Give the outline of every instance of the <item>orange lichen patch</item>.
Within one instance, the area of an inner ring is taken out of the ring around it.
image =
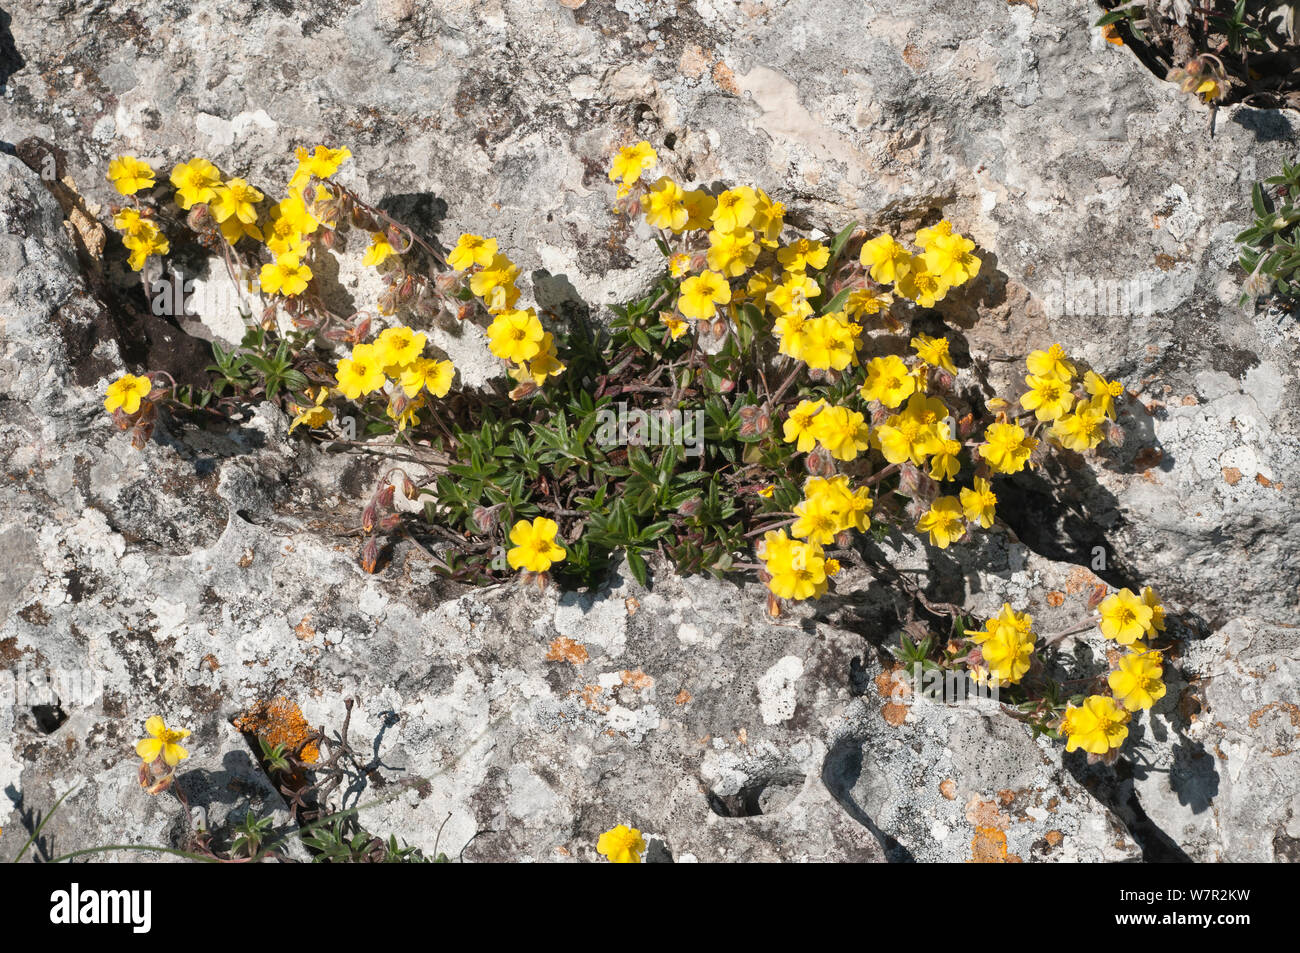
[[[571,856],[571,852],[565,847],[561,845],[555,848],[555,853],[562,856]]]
[[[881,708],[881,713],[887,723],[895,727],[901,726],[905,721],[910,704],[904,700],[911,694],[911,687],[906,677],[902,664],[898,662],[890,670],[881,672],[875,679],[876,692],[887,701]]]
[[[957,795],[957,787],[955,783],[952,779],[946,779],[940,783],[939,788],[941,795],[946,799],[951,801],[955,799]]]
[[[640,608],[640,603],[635,597],[627,597],[625,600],[625,608],[629,616],[634,616]]]
[[[1293,703],[1281,701],[1275,701],[1251,713],[1248,720],[1251,729],[1258,729],[1261,722],[1266,715],[1275,710],[1288,718],[1293,727],[1300,729],[1300,707]],[[1291,749],[1269,751],[1271,755],[1275,757],[1289,753]],[[1296,734],[1300,738],[1300,731]]]
[[[679,59],[678,69],[680,73],[693,79],[699,79],[710,66],[710,56],[697,44],[691,44],[684,49]]]
[[[1045,598],[1050,607],[1059,607],[1064,603],[1065,593],[1058,591],[1050,591]]]
[[[263,739],[270,745],[282,745],[292,753],[314,732],[296,702],[281,695],[268,702],[259,702],[234,718],[233,725],[237,730]],[[300,756],[304,762],[314,763],[319,755],[319,747],[313,743],[305,746]]]
[[[1045,839],[1050,847],[1057,847],[1063,842],[1064,836],[1062,832],[1053,828],[1046,833]]]
[[[1235,486],[1241,480],[1242,474],[1239,468],[1232,467],[1222,467],[1221,472],[1224,480],[1228,485]]]
[[[1075,567],[1068,576],[1065,589],[1066,593],[1071,594],[1082,592],[1087,586],[1095,584],[1099,581],[1093,573],[1082,567]]]
[[[241,568],[248,568],[254,562],[255,556],[255,551],[251,548],[247,548],[236,564]]]
[[[638,691],[642,691],[652,687],[655,683],[654,679],[639,669],[633,671],[625,670],[618,672],[623,685],[631,687]]]
[[[1273,481],[1266,477],[1261,473],[1257,473],[1255,479],[1258,484],[1267,488],[1276,488],[1280,489],[1284,486],[1282,483]]]
[[[309,614],[302,618],[300,622],[294,629],[296,637],[301,641],[309,641],[313,639],[317,633],[315,629],[310,625],[311,615]]]
[[[1018,862],[1020,858],[1014,858],[1014,855],[1008,855],[1006,834],[1000,829],[989,827],[978,827],[971,843],[971,849],[972,855],[969,862],[976,863],[997,863]]]
[[[602,704],[597,697],[602,694],[603,689],[600,685],[585,685],[580,691],[571,692],[568,694],[575,694],[580,695],[584,704],[591,709],[603,713],[609,711],[609,707]]]
[[[1004,830],[1010,826],[1011,818],[1000,810],[997,802],[993,800],[986,800],[975,794],[967,803],[965,807],[965,817],[974,827]]]
[[[1054,814],[1058,810],[1060,802],[1058,797],[1051,797],[1047,803],[1046,810]]]
[[[740,95],[741,91],[736,81],[734,73],[725,63],[720,60],[714,64],[712,71],[712,77],[714,81],[720,88],[733,95]]]
[[[209,653],[203,656],[200,664],[207,667],[208,671],[214,672],[221,666],[218,660],[213,654]]]
[[[576,666],[587,662],[589,658],[588,652],[583,645],[568,637],[561,636],[551,642],[545,657],[546,661],[564,661]]]
[[[674,701],[676,705],[681,706],[688,703],[693,699],[689,692],[683,689],[675,696]]]

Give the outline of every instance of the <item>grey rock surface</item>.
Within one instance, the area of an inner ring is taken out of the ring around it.
[[[448,244],[464,229],[497,236],[541,297],[569,283],[594,312],[642,290],[657,264],[652,244],[612,213],[605,169],[616,146],[647,137],[672,173],[694,182],[753,182],[788,204],[792,222],[831,229],[851,220],[905,231],[939,209],[981,244],[982,278],[940,307],[964,354],[999,357],[1058,342],[1135,393],[1123,447],[1093,462],[1020,481],[1005,531],[963,557],[904,551],[899,562],[929,572],[934,593],[986,614],[1008,599],[1059,631],[1083,616],[1088,589],[1100,582],[1156,586],[1185,635],[1168,695],[1140,725],[1139,748],[1113,771],[1091,770],[1002,716],[885,698],[897,618],[881,585],[852,579],[842,602],[769,623],[757,588],[658,575],[651,593],[621,579],[596,595],[450,590],[405,546],[375,578],[356,568],[351,530],[379,471],[364,459],[308,451],[270,405],[228,428],[199,431],[168,424],[138,453],[101,412],[103,385],[118,373],[207,353],[176,328],[131,314],[122,276],[87,273],[57,201],[22,162],[0,156],[0,559],[0,677],[16,697],[0,709],[0,857],[25,841],[24,820],[79,784],[49,827],[55,853],[106,843],[170,844],[179,832],[179,804],[150,798],[135,786],[133,745],[149,713],[192,728],[192,783],[220,786],[211,823],[228,828],[251,803],[279,811],[229,718],[256,701],[287,694],[311,724],[337,728],[344,696],[358,699],[353,731],[373,748],[375,781],[349,794],[375,832],[473,859],[593,859],[597,834],[620,821],[641,827],[673,859],[1295,859],[1300,836],[1296,695],[1300,546],[1295,315],[1241,308],[1231,238],[1247,219],[1249,186],[1295,153],[1295,117],[1238,107],[1210,114],[1095,34],[1091,5],[911,0],[901,3],[547,2],[327,3],[290,15],[273,5],[18,2],[8,24],[18,56],[0,79],[3,138],[43,137],[102,222],[113,197],[102,173],[111,155],[132,151],[162,168],[200,153],[256,182],[284,183],[297,145],[346,144],[356,154],[343,179]],[[76,675],[60,709],[16,702],[28,673]],[[1016,365],[993,361],[994,382],[1010,382]]]

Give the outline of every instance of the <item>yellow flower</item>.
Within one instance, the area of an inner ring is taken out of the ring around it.
[[[278,256],[274,262],[265,264],[261,270],[260,281],[262,290],[269,294],[280,293],[287,297],[298,295],[306,289],[313,275],[310,267],[302,263],[298,254],[287,253]]]
[[[175,198],[178,206],[184,210],[189,210],[194,204],[210,202],[217,197],[216,188],[221,182],[220,172],[211,162],[202,158],[194,158],[189,162],[176,165],[170,176],[170,180],[177,190]]]
[[[1165,610],[1155,590],[1150,587],[1144,587],[1141,596],[1143,603],[1151,608],[1153,613],[1151,623],[1152,629],[1156,632],[1165,632]]]
[[[1024,378],[1030,390],[1020,397],[1020,404],[1027,410],[1033,410],[1037,419],[1041,421],[1054,421],[1068,413],[1075,400],[1068,381],[1052,376],[1041,377],[1030,375]]]
[[[305,407],[295,404],[294,409],[296,414],[289,428],[290,433],[300,425],[305,425],[310,429],[316,429],[322,427],[334,418],[334,412],[329,408],[322,405],[330,395],[330,388],[321,386],[314,400],[314,405]]]
[[[319,223],[310,213],[300,196],[291,196],[275,205],[270,211],[270,221],[269,236],[266,240],[267,247],[277,256],[288,253],[301,255],[305,248],[305,236],[310,235],[319,227]]]
[[[1108,675],[1108,683],[1116,699],[1130,712],[1150,708],[1167,693],[1163,680],[1162,655],[1159,651],[1149,650],[1141,652],[1127,654],[1119,660],[1117,669]]]
[[[730,303],[731,299],[731,290],[725,278],[715,271],[704,271],[699,275],[685,279],[681,284],[681,289],[678,301],[678,308],[685,317],[700,320],[712,320],[717,314],[717,305]]]
[[[870,447],[869,428],[862,414],[847,408],[830,406],[823,410],[815,420],[814,427],[817,439],[831,454],[836,460],[851,461]]]
[[[1055,421],[1051,433],[1065,448],[1080,452],[1091,449],[1101,443],[1105,436],[1104,424],[1105,418],[1101,410],[1092,406],[1090,402],[1084,402],[1077,407],[1075,413],[1064,415]]]
[[[783,276],[781,283],[767,292],[766,299],[768,306],[780,315],[810,316],[814,311],[809,301],[820,293],[820,287],[814,279],[803,274],[795,273],[788,273]]]
[[[232,246],[245,237],[251,238],[257,241],[263,241],[263,233],[255,224],[245,223],[235,216],[231,216],[226,221],[219,223],[221,233],[227,242]]]
[[[812,368],[823,370],[842,370],[853,361],[859,344],[858,337],[861,329],[858,325],[846,322],[841,311],[806,320],[801,327],[802,337],[800,358]]]
[[[516,365],[530,360],[540,353],[545,332],[533,309],[523,310],[506,310],[497,314],[487,330],[490,350],[495,355]]]
[[[701,189],[684,192],[683,201],[690,215],[684,230],[701,230],[709,227],[716,204],[716,198]]]
[[[127,415],[133,415],[139,411],[141,402],[151,392],[153,385],[149,377],[133,375],[128,373],[111,383],[108,387],[104,404],[106,411],[112,413],[120,409]]]
[[[832,500],[824,496],[814,496],[803,500],[794,507],[795,520],[790,530],[792,536],[822,545],[828,545],[832,543],[839,529],[840,520]]]
[[[945,297],[950,286],[941,276],[928,270],[921,256],[914,256],[906,274],[899,279],[897,289],[900,294],[924,308],[932,308],[937,302]]]
[[[611,182],[622,182],[626,187],[636,183],[645,171],[655,167],[658,161],[657,154],[647,141],[643,140],[632,146],[622,148],[614,159],[608,175]]]
[[[686,321],[677,318],[673,315],[665,312],[661,316],[661,322],[667,327],[671,340],[676,340],[683,336],[686,332],[688,327]]]
[[[860,255],[860,263],[869,269],[870,276],[875,281],[883,284],[894,283],[908,273],[913,263],[913,258],[910,252],[890,235],[882,234],[864,243]]]
[[[859,392],[864,400],[880,402],[884,407],[892,409],[897,407],[916,390],[916,379],[912,377],[902,359],[896,355],[872,358],[868,363],[866,380]]]
[[[1084,386],[1090,397],[1089,404],[1097,409],[1111,419],[1115,419],[1115,412],[1114,399],[1123,394],[1124,388],[1121,382],[1108,380],[1089,370],[1084,377]]]
[[[876,431],[882,453],[890,464],[910,462],[918,466],[922,465],[926,457],[935,451],[939,436],[937,424],[949,414],[942,401],[917,392],[909,397],[903,412],[890,416]]]
[[[359,344],[352,348],[350,356],[339,361],[335,376],[341,392],[350,400],[356,401],[363,394],[368,394],[382,389],[387,381],[384,372],[384,363],[372,344]]]
[[[962,445],[960,441],[951,439],[941,434],[936,437],[931,449],[933,455],[931,461],[930,476],[937,481],[954,480],[962,467],[958,458]]]
[[[512,369],[508,372],[511,377],[521,383],[529,379],[540,388],[547,379],[563,372],[566,367],[558,359],[552,334],[548,332],[543,337],[539,353],[526,363]]]
[[[781,231],[783,227],[785,207],[782,203],[773,201],[762,189],[756,189],[757,198],[755,215],[750,225],[758,237],[761,245],[767,248],[777,248]]]
[[[471,292],[483,299],[489,311],[501,311],[512,307],[518,296],[518,292],[513,283],[520,270],[504,254],[495,254],[489,265],[474,274],[470,281]]]
[[[1081,748],[1090,754],[1103,755],[1122,745],[1128,734],[1127,724],[1131,716],[1109,696],[1093,695],[1086,698],[1082,706],[1069,706],[1063,717],[1061,729],[1067,736],[1066,752],[1072,752]]]
[[[1031,631],[1032,617],[1027,614],[1015,612],[1008,603],[1004,603],[999,615],[987,621],[984,630],[972,633],[970,639],[979,646],[982,659],[981,674],[976,680],[996,686],[1017,683],[1028,671],[1031,664],[1031,657],[1036,636]]]
[[[309,156],[305,148],[299,146],[295,151],[295,156],[299,164],[297,173],[290,184],[290,189],[298,189],[306,185],[307,179],[313,175],[321,179],[327,179],[336,173],[342,162],[351,157],[352,153],[345,147],[338,149],[330,149],[323,145],[317,145]]]
[[[449,265],[457,271],[464,271],[476,265],[486,268],[492,264],[497,254],[498,244],[495,239],[487,239],[477,235],[466,233],[460,236],[456,245],[449,254],[447,260]]]
[[[1206,78],[1195,88],[1195,93],[1201,96],[1203,102],[1208,104],[1222,97],[1223,93],[1223,87],[1219,82],[1212,78]]]
[[[643,197],[641,201],[647,222],[654,227],[679,232],[685,229],[690,217],[689,211],[684,203],[684,193],[681,187],[667,176],[660,178]]]
[[[510,540],[514,545],[507,553],[507,562],[512,569],[523,569],[536,573],[546,572],[553,564],[565,560],[566,554],[565,549],[554,541],[559,527],[554,521],[544,517],[537,517],[531,522],[522,519],[516,523],[510,533]]]
[[[995,515],[996,496],[989,481],[978,476],[973,479],[973,488],[963,488],[960,492],[959,496],[966,519],[971,522],[977,523],[986,530],[992,525]]]
[[[370,244],[363,255],[363,265],[368,266],[378,266],[395,254],[395,250],[391,244],[386,232],[372,232],[370,236]]]
[[[822,242],[801,238],[777,251],[777,259],[788,272],[804,273],[808,268],[819,269],[825,268],[829,261],[829,248]]]
[[[426,335],[406,326],[398,326],[382,330],[375,342],[375,353],[386,369],[386,373],[397,377],[401,368],[419,358],[423,351],[426,341]]]
[[[169,730],[160,716],[155,715],[147,719],[145,729],[149,736],[136,744],[136,754],[147,764],[156,761],[160,755],[167,766],[173,768],[181,761],[189,756],[188,751],[178,743],[189,736],[189,730]]]
[[[690,256],[684,253],[675,253],[669,260],[669,264],[670,274],[675,278],[680,278],[689,272],[690,268]]]
[[[646,848],[646,843],[639,830],[630,828],[625,825],[618,825],[600,836],[597,845],[597,852],[614,863],[639,863]]]
[[[1066,358],[1063,347],[1059,344],[1053,344],[1049,349],[1032,351],[1025,361],[1030,374],[1039,377],[1055,377],[1063,381],[1072,381],[1076,372],[1075,365]]]
[[[945,218],[932,226],[919,229],[916,234],[916,244],[926,251],[940,239],[953,235],[952,224]]]
[[[855,318],[867,317],[875,315],[888,308],[894,299],[890,294],[877,292],[865,289],[859,289],[850,293],[845,305],[845,310]]]
[[[726,276],[737,277],[743,274],[756,261],[761,248],[754,240],[753,232],[748,227],[729,232],[714,230],[709,233],[710,247],[707,253],[707,261],[710,268]]]
[[[1017,472],[1025,467],[1038,444],[1038,440],[1027,436],[1021,427],[1005,423],[993,423],[985,430],[985,442],[978,447],[979,453],[997,472],[1009,474]]]
[[[418,357],[400,369],[399,383],[408,398],[413,398],[424,388],[435,397],[442,398],[449,392],[454,376],[454,364],[450,361],[441,361],[422,357]]]
[[[753,189],[746,186],[741,186],[724,191],[718,195],[711,217],[715,230],[725,232],[731,232],[747,226],[752,222],[756,214],[758,201],[757,196]]]
[[[149,165],[133,156],[123,155],[110,161],[106,178],[112,182],[117,191],[124,196],[132,195],[141,190],[153,187],[155,183],[155,173]]]
[[[757,491],[759,496],[765,499],[769,499],[773,497],[776,488],[774,484],[768,484]]]
[[[788,539],[783,531],[766,533],[761,554],[770,579],[768,585],[771,592],[779,598],[799,600],[818,597],[826,592],[827,584],[824,553],[820,545]]]
[[[215,188],[216,196],[211,205],[212,214],[219,224],[232,219],[244,224],[254,224],[257,219],[257,211],[255,205],[264,199],[263,193],[240,178],[234,178]]]
[[[929,534],[931,543],[941,549],[945,549],[965,533],[965,525],[963,521],[961,504],[955,496],[941,496],[934,500],[927,512],[921,516],[916,525],[917,532]]]
[[[814,449],[817,438],[816,416],[827,407],[825,400],[812,401],[803,400],[791,411],[783,426],[784,442],[795,442],[797,452],[806,453]]]
[[[975,276],[978,272],[981,264],[980,259],[973,254],[974,242],[958,234],[937,234],[932,237],[925,247],[922,257],[927,271],[935,275],[939,281],[949,286],[959,286]]]
[[[418,426],[420,422],[417,412],[425,407],[425,400],[422,394],[410,400],[405,400],[400,403],[401,409],[399,410],[399,402],[394,399],[390,401],[386,409],[387,415],[395,422],[398,432],[402,432],[409,427]]]
[[[1122,645],[1129,645],[1154,632],[1154,610],[1128,588],[1124,588],[1102,600],[1098,608],[1101,616],[1100,628],[1105,637],[1113,639]]]
[[[950,345],[947,337],[931,337],[923,333],[919,333],[910,340],[910,346],[916,351],[921,361],[928,365],[940,368],[954,375],[958,372],[950,354]]]
[[[148,257],[155,254],[166,254],[169,250],[169,242],[156,227],[153,222],[137,216],[130,228],[123,236],[123,245],[131,251],[127,262],[136,272],[142,269]]]

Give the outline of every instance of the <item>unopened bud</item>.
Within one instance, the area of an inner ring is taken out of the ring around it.
[[[372,536],[367,541],[363,547],[360,560],[362,568],[368,573],[372,574],[376,572],[379,556],[379,549],[377,539]]]
[[[473,316],[475,307],[473,302],[466,302],[461,304],[457,312],[457,319],[462,322],[471,319]]]
[[[377,500],[372,500],[367,506],[363,512],[362,519],[362,530],[368,534],[372,532],[378,515]]]
[[[391,315],[395,313],[397,306],[397,299],[396,292],[390,288],[379,295],[377,302],[377,309],[381,315]]]
[[[197,232],[209,230],[214,223],[208,205],[204,203],[193,205],[186,218],[187,225],[190,229]]]
[[[379,522],[378,527],[381,532],[392,532],[399,527],[403,516],[399,513],[393,513],[386,516]]]
[[[326,228],[321,230],[320,235],[320,240],[323,247],[328,250],[334,248],[337,240],[335,230]]]
[[[806,457],[806,468],[810,475],[823,477],[831,475],[835,469],[835,463],[832,455],[826,448],[819,446]]]
[[[391,508],[395,494],[395,486],[391,483],[386,485],[380,490],[376,496],[376,502],[381,509]]]
[[[499,522],[497,506],[485,507],[480,505],[472,511],[472,518],[475,526],[482,534],[490,534],[494,532]]]
[[[416,285],[414,277],[408,273],[404,278],[398,290],[398,295],[401,300],[409,300],[414,293]]]
[[[453,294],[459,287],[461,283],[461,276],[455,272],[439,272],[434,280],[435,286],[439,292],[445,295]]]
[[[689,518],[694,516],[701,510],[702,502],[699,496],[695,496],[683,502],[679,507],[677,511],[681,516]]]
[[[418,489],[415,483],[405,474],[403,474],[403,483],[402,487],[404,497],[409,500],[415,500],[418,495]]]

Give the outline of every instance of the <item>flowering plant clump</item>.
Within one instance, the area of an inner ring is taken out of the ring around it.
[[[1265,108],[1295,107],[1300,85],[1293,65],[1300,50],[1300,36],[1296,28],[1296,5],[1288,0],[1209,0],[1195,5],[1141,0],[1101,0],[1106,11],[1097,22],[1107,41],[1118,46],[1134,45],[1144,52],[1144,60],[1184,91],[1211,105],[1242,101]]]
[[[141,442],[148,439],[160,400],[187,407],[252,398],[281,400],[292,415],[291,428],[332,440],[342,415],[366,421],[361,446],[402,446],[404,465],[389,470],[362,515],[364,567],[378,569],[386,537],[419,529],[395,507],[395,491],[422,503],[433,546],[420,545],[442,573],[472,581],[519,570],[542,583],[556,573],[573,585],[591,585],[621,552],[644,584],[649,554],[659,552],[684,572],[756,572],[769,590],[769,610],[827,593],[845,560],[862,561],[852,535],[904,529],[943,549],[995,524],[998,480],[1039,464],[1050,451],[1089,452],[1110,437],[1122,386],[1072,362],[1058,343],[1027,356],[1023,392],[1002,398],[957,388],[958,362],[950,335],[907,327],[933,318],[931,309],[982,270],[975,244],[944,219],[917,231],[913,243],[849,226],[826,238],[797,234],[785,224],[785,208],[759,188],[743,185],[713,193],[655,174],[660,160],[649,142],[621,149],[609,169],[618,211],[644,219],[665,259],[665,272],[646,297],[619,308],[608,328],[571,327],[522,300],[518,269],[493,238],[464,233],[445,254],[335,180],[350,151],[322,145],[297,151],[297,165],[280,200],[198,156],[171,169],[171,202],[154,209],[141,196],[165,189],[150,165],[128,155],[113,161],[108,176],[132,205],[115,212],[132,267],[185,237],[223,258],[245,299],[249,328],[241,349],[214,348],[214,386],[200,395],[130,374],[111,384],[105,406]],[[383,276],[374,312],[334,315],[316,286],[327,256],[340,254],[359,239],[363,264]],[[509,390],[456,388],[457,368],[432,343],[438,331],[475,325],[512,385]],[[159,222],[190,232],[167,238]]]
[[[465,232],[446,251],[366,202],[336,178],[351,153],[345,148],[302,149],[281,199],[199,157],[174,167],[165,186],[149,164],[128,155],[113,161],[108,176],[132,205],[115,211],[131,268],[181,242],[196,243],[224,261],[242,295],[249,329],[239,349],[215,346],[210,390],[186,390],[157,374],[127,375],[109,385],[105,408],[143,444],[162,408],[210,411],[252,399],[279,401],[292,416],[291,432],[393,459],[361,514],[361,565],[376,573],[391,539],[404,535],[443,575],[470,583],[517,576],[541,585],[595,586],[620,558],[643,585],[655,554],[685,573],[752,574],[765,586],[769,613],[828,593],[849,564],[907,588],[910,581],[854,543],[863,534],[907,533],[942,550],[995,525],[1001,482],[1058,454],[1086,454],[1121,436],[1114,423],[1125,389],[1052,344],[1027,356],[1015,390],[1000,396],[965,369],[970,361],[937,312],[985,267],[975,243],[942,218],[905,237],[848,225],[833,235],[803,234],[786,223],[784,205],[753,185],[707,191],[662,174],[655,148],[643,141],[618,151],[609,170],[615,210],[645,224],[664,260],[663,272],[645,296],[614,309],[608,325],[571,324],[525,300],[518,267],[494,238]],[[1007,608],[942,664],[962,663],[981,683],[1012,688],[1032,679],[1036,646],[1028,618]],[[372,310],[339,316],[327,306],[320,280],[349,249],[383,280]],[[509,384],[468,388],[436,341],[448,332],[477,334]],[[1153,694],[1150,658],[1120,667],[1113,697],[1122,714]],[[1121,645],[1139,644],[1142,611],[1102,610]],[[345,433],[342,418],[364,421],[361,432]],[[1067,719],[1084,738],[1087,716]]]
[[[965,617],[955,617],[953,635],[941,648],[921,622],[909,626],[918,637],[903,636],[893,653],[903,664],[906,675],[916,674],[917,670],[964,671],[979,686],[997,689],[997,698],[1011,713],[1041,732],[1065,739],[1067,751],[1084,750],[1091,760],[1113,762],[1127,737],[1132,713],[1152,708],[1165,694],[1163,648],[1151,644],[1166,633],[1165,609],[1154,589],[1146,586],[1139,595],[1126,588],[1104,596],[1104,586],[1091,603],[1099,618],[1094,622],[1041,639],[1033,630],[1034,617],[1006,605],[980,629],[968,629]],[[1050,650],[1063,639],[1094,628],[1118,647],[1108,652],[1109,671],[1063,683],[1053,678],[1045,661]],[[1090,691],[1066,691],[1068,684],[1082,685]]]

